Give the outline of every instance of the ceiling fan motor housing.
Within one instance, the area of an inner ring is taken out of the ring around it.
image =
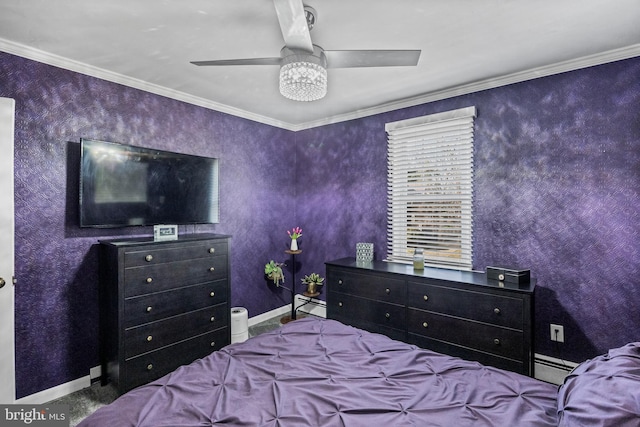
[[[309,30],[312,30],[315,24],[317,19],[317,15],[316,10],[312,7],[304,4],[304,8],[305,16]]]

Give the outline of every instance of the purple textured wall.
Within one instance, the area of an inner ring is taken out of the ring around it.
[[[246,306],[252,317],[290,302],[285,292],[266,286],[261,270],[268,259],[285,260],[286,230],[299,224],[304,230],[299,274],[324,273],[324,260],[354,255],[356,241],[375,242],[376,258],[383,259],[386,251],[386,122],[468,106],[476,105],[475,268],[482,270],[493,263],[530,267],[539,284],[536,294],[536,352],[578,361],[637,338],[640,322],[639,190],[640,152],[640,58],[554,76],[356,120],[293,133],[6,54],[0,53],[0,96],[16,98],[16,319],[17,397],[21,397],[84,376],[98,361],[97,239],[136,234],[151,235],[151,228],[88,230],[77,227],[77,179],[80,136],[221,158],[221,224],[181,228],[181,232],[214,232],[231,234],[232,304]],[[548,339],[548,323],[565,324],[566,345],[552,346]]]
[[[386,137],[383,118],[375,117],[358,120],[297,132],[297,205],[296,218],[305,231],[302,241],[304,251],[300,257],[302,265],[302,274],[317,272],[324,276],[324,262],[330,260],[348,256],[355,257],[356,242],[374,242],[374,258],[384,260],[386,253]],[[324,299],[324,290],[320,298]]]
[[[221,224],[181,227],[180,233],[213,232],[231,234],[232,304],[244,306],[254,315],[282,306],[289,301],[282,291],[268,288],[263,277],[263,265],[272,257],[282,255],[288,239],[285,231],[294,225],[294,170],[283,153],[293,152],[295,133],[220,113],[0,52],[0,96],[16,98],[15,182],[16,212],[16,365],[17,398],[87,375],[90,368],[99,364],[98,341],[97,240],[137,234],[152,235],[150,226],[108,230],[80,229],[78,225],[78,187],[79,139],[85,137],[220,158]]]
[[[538,282],[535,298],[536,352],[578,362],[630,341],[637,341],[640,326],[640,57],[382,114],[376,116],[299,132],[296,136],[299,161],[297,165],[297,221],[309,231],[305,269],[323,271],[323,260],[355,255],[355,241],[375,242],[376,258],[384,259],[386,250],[386,145],[384,123],[474,105],[478,111],[475,127],[474,244],[474,269],[484,271],[487,265],[519,266],[531,269]],[[566,344],[552,343],[549,339],[549,323],[564,324]]]

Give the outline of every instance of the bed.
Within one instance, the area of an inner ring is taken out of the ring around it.
[[[78,426],[128,426],[177,427],[223,425],[250,426],[536,426],[579,425],[590,416],[597,416],[599,412],[589,413],[582,402],[575,408],[572,400],[583,386],[574,382],[583,376],[580,372],[567,379],[572,386],[562,389],[560,395],[566,402],[558,405],[558,387],[532,378],[433,352],[380,335],[350,327],[333,320],[305,318],[287,324],[277,330],[226,347],[175,371],[153,382],[124,394],[111,404],[99,409]],[[635,374],[619,385],[639,384],[640,355],[638,346],[630,346],[620,354],[636,356],[635,365],[625,360],[624,367],[635,366]],[[640,399],[636,393],[636,407],[628,411],[634,424],[607,424],[638,426],[638,407]],[[581,394],[580,399],[591,401],[593,396]],[[597,411],[611,408],[602,405]]]

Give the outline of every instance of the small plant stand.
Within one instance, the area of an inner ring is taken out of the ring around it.
[[[292,277],[292,283],[290,289],[285,287],[286,289],[290,290],[291,294],[291,312],[290,316],[285,316],[280,319],[280,323],[283,324],[289,323],[291,321],[296,320],[296,312],[297,310],[295,306],[295,286],[296,282],[295,273],[296,268],[295,257],[303,251],[301,250],[285,250],[285,253],[291,255]]]

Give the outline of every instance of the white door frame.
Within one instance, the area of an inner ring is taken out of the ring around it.
[[[5,281],[0,291],[0,404],[14,404],[15,398],[15,322],[14,313],[15,309],[14,270],[14,246],[15,242],[14,231],[14,134],[15,112],[15,100],[0,97],[0,278]]]

